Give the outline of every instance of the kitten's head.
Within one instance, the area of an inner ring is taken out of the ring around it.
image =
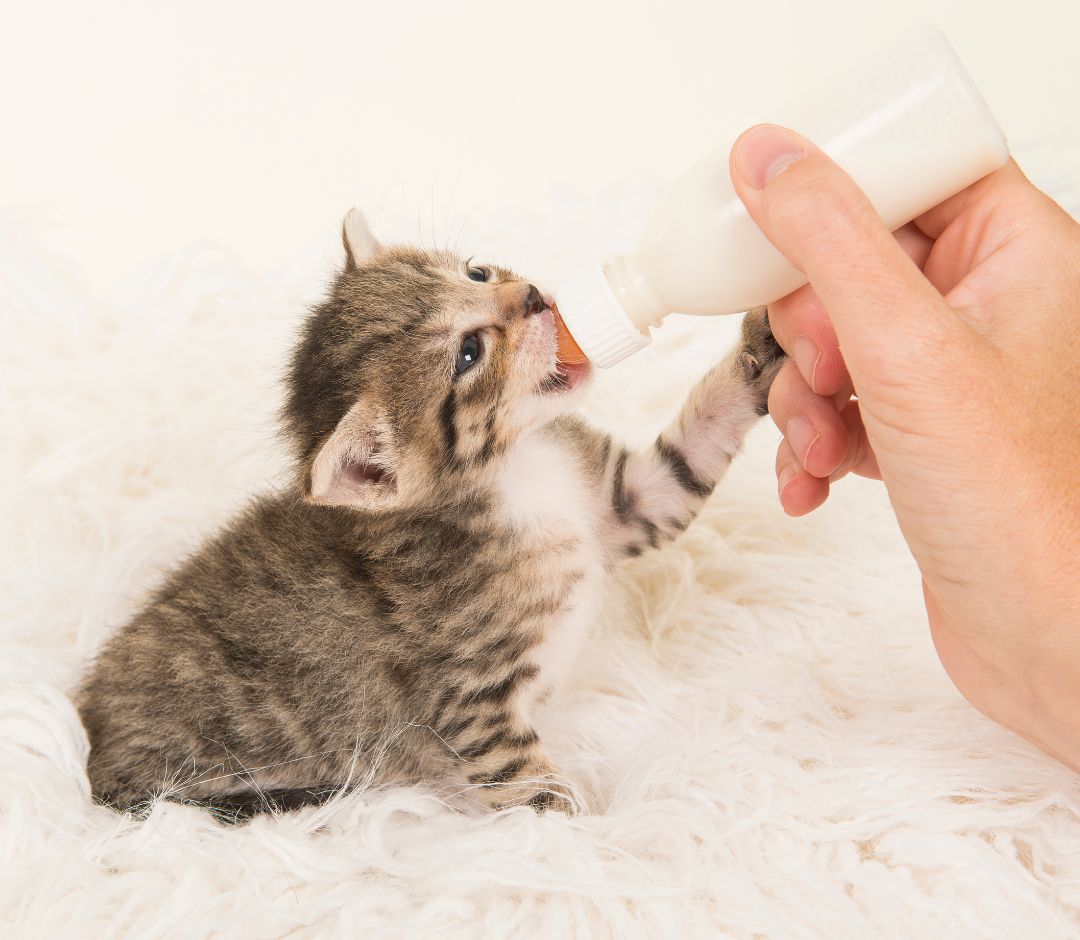
[[[290,364],[284,422],[299,462],[305,496],[313,502],[376,511],[420,504],[443,484],[489,471],[523,431],[568,409],[588,376],[589,366],[557,363],[554,315],[548,298],[537,287],[508,270],[460,258],[450,253],[379,245],[360,213],[353,209],[343,223],[346,265],[333,283],[327,300],[315,308],[304,326]]]

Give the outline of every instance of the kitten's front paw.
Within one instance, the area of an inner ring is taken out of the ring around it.
[[[747,383],[753,392],[756,412],[760,415],[768,413],[768,398],[771,385],[787,355],[773,337],[766,307],[758,307],[746,313],[742,323],[742,344],[738,357],[738,364]]]

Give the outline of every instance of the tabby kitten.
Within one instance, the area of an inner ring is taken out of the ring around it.
[[[304,325],[291,361],[283,423],[295,457],[295,480],[283,492],[259,499],[177,569],[141,611],[105,646],[79,693],[78,705],[91,742],[88,773],[96,799],[129,810],[157,796],[203,803],[236,815],[315,802],[356,782],[443,780],[470,790],[491,808],[520,804],[571,811],[573,797],[546,754],[533,724],[534,711],[558,686],[599,608],[605,573],[616,562],[672,539],[688,526],[735,455],[746,431],[766,409],[767,392],[782,358],[762,309],[746,315],[740,345],[697,385],[678,418],[651,446],[634,453],[570,414],[590,367],[557,363],[553,313],[543,293],[508,270],[471,264],[447,253],[379,245],[355,209],[344,221],[345,266]]]

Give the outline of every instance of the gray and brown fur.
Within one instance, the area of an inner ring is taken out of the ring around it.
[[[258,499],[174,572],[146,605],[104,648],[79,692],[78,705],[91,743],[89,773],[94,797],[124,810],[158,796],[199,801],[234,814],[301,805],[360,782],[437,780],[471,791],[490,807],[524,803],[570,810],[574,802],[535,729],[534,710],[557,686],[597,610],[605,572],[622,558],[662,545],[688,526],[732,460],[748,427],[762,414],[781,356],[762,309],[746,316],[740,345],[696,386],[680,415],[647,449],[633,452],[569,413],[577,393],[561,391],[544,295],[510,271],[494,268],[487,284],[471,281],[457,256],[377,245],[358,214],[346,220],[346,264],[301,330],[288,373],[283,426],[295,458],[295,481],[285,491]],[[484,337],[480,363],[456,378],[452,373],[464,334]]]

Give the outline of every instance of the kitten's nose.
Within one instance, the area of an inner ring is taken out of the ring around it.
[[[524,300],[524,311],[526,316],[542,313],[547,306],[540,291],[534,285],[528,284],[528,292]]]
[[[517,281],[509,281],[496,287],[496,301],[500,315],[509,321],[541,313],[547,308],[543,295],[534,285]]]

